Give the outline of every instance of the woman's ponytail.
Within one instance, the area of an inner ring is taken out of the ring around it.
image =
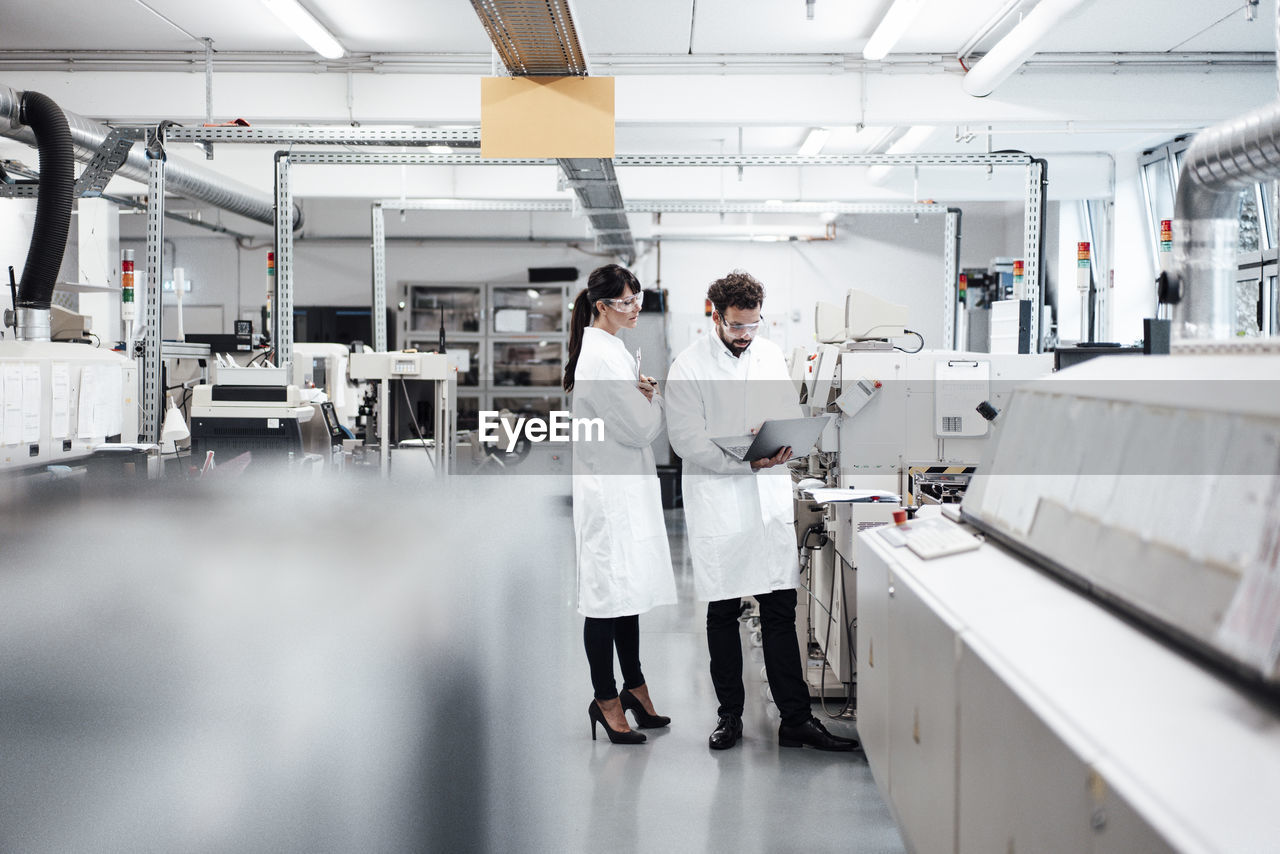
[[[596,314],[594,303],[599,300],[609,300],[621,297],[629,288],[634,295],[641,292],[640,283],[632,272],[616,264],[609,264],[596,269],[588,276],[588,286],[580,292],[574,301],[570,324],[570,336],[563,385],[565,392],[573,391],[575,371],[581,351],[585,328],[590,325]]]
[[[585,328],[591,323],[593,308],[588,295],[588,289],[584,288],[575,299],[570,322],[570,337],[568,347],[568,356],[564,372],[563,387],[566,393],[571,392],[574,386],[574,377],[577,363],[580,355]]]

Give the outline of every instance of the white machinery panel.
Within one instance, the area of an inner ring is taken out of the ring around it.
[[[438,380],[447,379],[454,375],[455,370],[449,363],[447,355],[427,353],[377,352],[351,354],[348,370],[352,379],[361,380],[409,379],[422,380]]]
[[[869,532],[861,535],[859,579],[859,730],[873,773],[890,802],[910,848],[918,852],[1097,854],[1134,851],[1235,852],[1271,850],[1280,830],[1273,800],[1280,787],[1280,721],[1274,708],[990,542],[975,551],[925,561]]]
[[[986,422],[973,411],[980,385],[987,390],[989,403],[1002,410],[1017,384],[1048,375],[1052,369],[1052,355],[1000,355],[928,350],[913,354],[892,350],[849,350],[841,353],[839,380],[841,395],[867,383],[881,383],[877,393],[851,414],[841,414],[836,423],[839,436],[839,485],[883,489],[905,494],[907,490],[906,473],[910,465],[927,461],[936,466],[972,466],[982,458],[988,439]],[[962,417],[960,425],[942,419]]]
[[[1083,581],[1148,622],[1280,690],[1280,549],[1276,545],[1280,518],[1280,362],[1266,356],[1179,356],[1156,359],[1099,358],[1020,389],[1001,419],[999,434],[964,500],[964,513],[996,534],[1018,542],[1058,571]]]
[[[135,363],[118,353],[80,344],[47,342],[5,341],[0,342],[0,471],[74,462],[87,456],[109,436],[119,436],[125,444],[138,441],[137,369]]]

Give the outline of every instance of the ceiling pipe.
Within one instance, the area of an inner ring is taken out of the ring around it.
[[[165,168],[166,191],[189,199],[202,201],[227,211],[270,225],[275,224],[274,195],[260,192],[211,170],[168,157]],[[110,127],[63,109],[70,128],[75,159],[85,163],[90,162],[111,131]],[[0,134],[36,146],[34,135],[19,121],[17,112],[22,92],[0,84]],[[116,174],[147,185],[149,177],[149,165],[142,146],[135,144]],[[293,226],[295,230],[302,226],[301,206],[294,205]]]
[[[977,63],[966,74],[963,81],[964,91],[974,97],[986,97],[1036,52],[1037,46],[1055,26],[1090,0],[1042,0]]]
[[[1185,153],[1177,187],[1173,227],[1173,270],[1157,278],[1160,303],[1173,305],[1172,338],[1190,342],[1229,339],[1236,334],[1235,293],[1240,191],[1255,183],[1280,176],[1280,100],[1200,132]],[[1280,0],[1275,0],[1273,25],[1280,39]],[[1276,82],[1280,92],[1280,66]],[[1280,41],[1276,57],[1280,61]]]
[[[924,0],[895,0],[877,26],[863,48],[863,56],[866,60],[877,61],[885,58],[905,33],[920,11]]]
[[[1274,103],[1199,133],[1186,153],[1178,183],[1173,226],[1173,278],[1161,286],[1161,302],[1174,304],[1172,333],[1176,339],[1221,340],[1235,336],[1235,288],[1240,190],[1280,175],[1280,103]]]

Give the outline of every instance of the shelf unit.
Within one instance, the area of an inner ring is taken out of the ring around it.
[[[398,317],[404,346],[432,351],[438,347],[440,320],[443,311],[447,350],[465,350],[469,357],[469,370],[459,373],[457,405],[458,430],[476,429],[480,410],[508,409],[520,416],[549,418],[551,411],[567,409],[567,399],[560,386],[567,354],[570,283],[537,284],[400,282],[400,295],[403,306]]]

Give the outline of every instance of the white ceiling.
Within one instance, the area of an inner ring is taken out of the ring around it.
[[[816,0],[814,21],[806,20],[804,0],[651,0],[623,5],[614,0],[579,0],[574,4],[576,27],[589,55],[676,56],[715,54],[857,54],[889,5],[889,0]],[[9,3],[0,33],[0,50],[84,51],[91,50],[174,51],[197,47],[189,36],[212,38],[217,52],[300,51],[306,47],[257,0],[222,0],[216,3],[194,3],[189,0],[44,0],[38,3]],[[1270,4],[1262,4],[1257,21],[1247,22],[1243,0],[1093,0],[1057,27],[1040,48],[1044,52],[1273,51]],[[490,45],[468,0],[302,0],[351,53],[488,54]],[[895,52],[953,54],[1001,7],[1006,0],[927,0]]]
[[[860,52],[891,0],[816,0],[814,21],[806,20],[804,0],[574,0],[575,23],[592,66],[618,78],[617,149],[620,154],[794,153],[812,125],[833,128],[824,153],[874,152],[913,124],[936,128],[918,151],[978,153],[990,148],[1024,150],[1051,160],[1051,194],[1104,194],[1114,163],[1159,142],[1235,115],[1275,96],[1275,73],[1264,62],[1275,49],[1273,8],[1263,3],[1254,22],[1246,21],[1245,0],[1091,0],[1051,32],[1028,67],[983,100],[960,91],[963,71],[956,54],[1008,0],[926,0],[906,36],[884,63],[864,63]],[[469,0],[301,0],[347,48],[348,59],[325,63],[255,0],[41,0],[6,2],[0,32],[0,84],[47,91],[69,110],[110,121],[202,120],[204,102],[202,37],[213,38],[215,116],[246,116],[255,123],[475,124],[479,115],[477,78],[491,71],[492,49]],[[877,186],[812,172],[748,170],[744,181],[731,170],[652,170],[619,172],[627,198],[814,197],[992,199],[1019,197],[1019,179],[991,181],[982,170],[953,171],[941,182],[927,169],[918,188],[905,168]],[[551,197],[555,189],[508,171],[485,182],[470,167],[443,179],[379,173],[377,195],[432,189],[498,196],[527,183],[525,195]],[[246,153],[223,146],[212,166],[256,185],[269,186],[270,162],[265,148]],[[374,182],[317,180],[307,192],[355,197]],[[974,47],[982,54],[1035,4],[1027,0]],[[0,155],[34,163],[34,152],[0,139]],[[1169,56],[1161,68],[1149,65],[1161,53]]]

